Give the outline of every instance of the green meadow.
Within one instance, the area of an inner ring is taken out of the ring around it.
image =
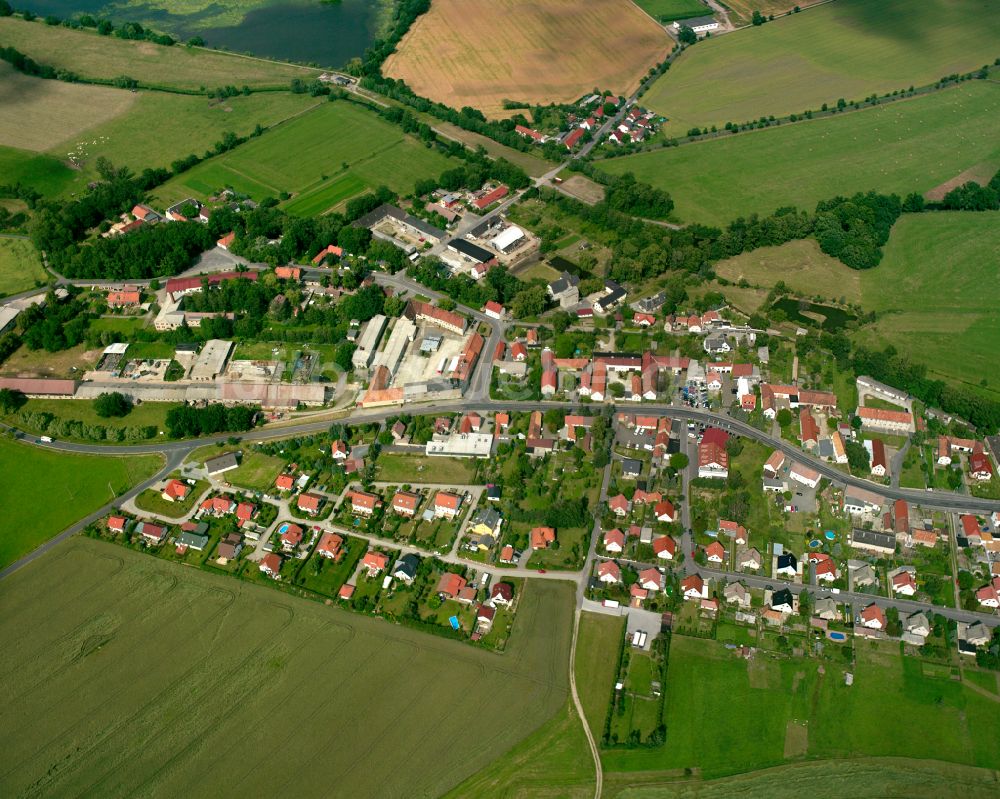
[[[107,503],[134,485],[150,477],[158,470],[161,460],[159,456],[142,456],[122,457],[79,455],[50,451],[0,438],[0,472],[4,477],[0,485],[0,567],[5,566],[28,553],[81,518]]]
[[[395,191],[409,193],[417,179],[437,175],[449,166],[448,159],[361,106],[347,102],[326,103],[231,152],[200,165],[170,181],[157,191],[162,202],[176,201],[190,194],[205,195],[228,185],[257,199],[286,192],[292,195],[287,207],[291,213],[310,215],[322,212],[365,190],[385,184]]]
[[[1000,15],[993,0],[839,0],[759,26],[703,41],[687,50],[644,96],[644,103],[670,119],[666,129],[673,135],[682,134],[692,127],[724,126],[728,122],[739,123],[769,115],[782,116],[836,103],[840,97],[849,101],[934,82],[942,76],[972,71],[1000,56]]]
[[[637,178],[669,191],[675,202],[678,219],[718,225],[753,212],[766,214],[790,204],[811,211],[818,200],[872,189],[903,194],[928,191],[977,165],[989,172],[1000,168],[1000,138],[996,134],[996,121],[1000,116],[1000,84],[975,80],[941,92],[829,118],[792,124],[599,162],[601,170],[614,174],[633,172]]]

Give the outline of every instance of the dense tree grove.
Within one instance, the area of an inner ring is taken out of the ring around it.
[[[83,342],[90,322],[94,315],[89,310],[85,301],[74,295],[61,300],[50,290],[44,304],[30,306],[17,317],[15,330],[19,332],[24,343],[29,349],[36,350],[43,349],[49,352],[55,352],[75,346]]]
[[[674,204],[669,194],[648,184],[638,182],[632,173],[626,173],[613,179],[606,187],[605,202],[614,210],[636,216],[657,219],[664,219],[673,211]]]
[[[119,392],[104,392],[97,397],[93,402],[93,406],[97,415],[102,418],[123,417],[130,413],[132,409],[132,402],[129,397]]]
[[[166,424],[170,436],[176,438],[201,436],[224,432],[239,432],[252,429],[259,411],[249,406],[237,406],[227,407],[220,404],[212,404],[205,407],[199,408],[185,405],[174,408],[169,411],[166,418]]]
[[[859,193],[849,198],[837,197],[817,204],[813,234],[823,252],[839,259],[848,266],[855,269],[867,269],[876,266],[882,258],[881,248],[887,242],[891,228],[902,212],[902,202],[897,195],[884,195],[871,191],[866,194]]]
[[[482,280],[477,281],[465,274],[451,275],[437,258],[425,258],[409,267],[406,274],[432,289],[446,294],[455,301],[473,308],[480,308],[488,301],[493,300],[505,305],[514,301],[518,294],[528,289],[528,285],[502,267],[493,267]]]
[[[968,182],[948,192],[941,202],[941,207],[948,210],[964,210],[975,211],[996,210],[1000,209],[1000,170],[992,178],[985,187],[975,182]]]

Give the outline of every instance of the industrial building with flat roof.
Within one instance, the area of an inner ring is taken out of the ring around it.
[[[446,436],[435,434],[431,440],[427,442],[425,452],[426,456],[441,456],[487,458],[491,455],[494,438],[492,434],[486,433],[459,433]]]
[[[386,316],[379,314],[370,319],[357,343],[357,347],[352,356],[352,364],[355,369],[361,370],[370,367],[375,357],[379,343],[387,325],[388,320]]]
[[[204,382],[213,380],[223,373],[227,361],[233,346],[231,341],[213,339],[206,342],[192,368],[190,374],[190,380]]]

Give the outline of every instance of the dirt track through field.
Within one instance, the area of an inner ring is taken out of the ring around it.
[[[419,94],[455,107],[472,106],[492,116],[503,115],[503,99],[534,103],[571,102],[596,87],[626,94],[635,89],[648,68],[664,58],[672,45],[664,30],[629,0],[589,0],[585,5],[569,0],[434,0],[430,10],[418,19],[384,67],[385,74],[404,81]]]

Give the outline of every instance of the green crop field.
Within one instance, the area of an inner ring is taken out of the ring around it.
[[[264,491],[273,490],[276,477],[286,468],[286,463],[281,459],[253,450],[245,452],[238,468],[226,474],[227,481],[237,486]]]
[[[1000,349],[1000,317],[989,295],[983,293],[996,287],[1000,274],[1000,212],[941,212],[902,216],[892,230],[882,263],[874,269],[861,273],[864,306],[881,314],[873,332],[870,328],[858,334],[859,343],[891,344],[918,362],[926,364],[931,375],[978,387],[984,378],[991,392],[1000,393],[1000,381],[995,376],[996,357]]]
[[[30,242],[22,239],[0,238],[0,297],[10,295],[29,290],[46,282],[48,277],[34,248]]]
[[[548,581],[527,581],[507,651],[500,655],[225,577],[177,567],[150,556],[80,537],[0,584],[2,604],[0,668],[5,676],[5,723],[0,730],[4,756],[0,782],[2,794],[200,796],[271,792],[294,796],[435,796],[443,794],[515,746],[567,706],[567,666],[573,602],[572,586]]]
[[[622,637],[623,618],[586,612],[581,617],[576,656],[577,688],[587,721],[596,740],[600,739],[603,733],[605,720],[615,681],[615,674]]]
[[[1000,56],[1000,17],[992,0],[881,0],[840,0],[754,28],[704,41],[686,51],[644,96],[644,104],[668,117],[667,131],[675,135],[694,127],[739,123],[769,115],[779,116],[819,109],[824,102],[833,105],[841,98],[859,101],[873,93],[879,94],[932,83],[942,76],[974,70]]]
[[[674,635],[671,645],[666,693],[667,744],[662,748],[608,751],[602,756],[606,772],[633,772],[696,768],[708,779],[784,764],[790,741],[808,758],[891,757],[940,760],[995,770],[1000,763],[1000,757],[991,743],[1000,730],[994,702],[953,680],[926,675],[918,658],[903,657],[890,642],[880,648],[862,641],[857,648],[853,687],[845,685],[842,666],[828,662],[822,675],[815,660],[773,659],[760,655],[748,663],[716,642]],[[889,716],[907,718],[907,723],[886,736],[885,721]],[[631,775],[621,774],[611,777],[627,783]]]
[[[205,195],[227,185],[259,199],[286,191],[294,196],[287,206],[292,213],[316,214],[364,190],[384,184],[396,191],[409,193],[418,178],[436,176],[451,163],[445,156],[431,150],[363,107],[347,102],[326,103],[264,136],[197,167],[170,181],[158,190],[159,198],[165,202],[180,200],[187,194]]]
[[[937,761],[900,758],[853,758],[846,760],[825,760],[780,766],[731,777],[707,780],[672,774],[654,773],[643,775],[605,774],[604,795],[612,799],[731,799],[735,797],[767,797],[771,799],[800,799],[804,796],[819,796],[825,799],[883,799],[890,796],[903,796],[927,799],[959,795],[968,799],[992,799],[996,794],[996,779],[993,771]]]
[[[976,165],[986,165],[994,171],[1000,167],[1000,139],[995,134],[996,120],[1000,115],[1000,84],[976,80],[948,90],[840,116],[799,123],[600,162],[599,167],[610,174],[633,172],[638,178],[670,192],[676,203],[676,215],[685,221],[719,224],[753,212],[769,213],[781,206],[792,205],[811,211],[818,200],[870,189],[901,194],[928,191]]]
[[[711,13],[709,9],[697,0],[635,0],[636,4],[656,20],[663,22],[699,16],[704,16]]]
[[[319,74],[319,70],[184,46],[163,47],[149,42],[124,40],[113,37],[103,37],[90,30],[74,31],[65,27],[45,25],[41,20],[29,23],[14,17],[0,18],[0,41],[21,51],[40,63],[72,71],[87,78],[111,80],[123,74],[151,85],[162,85],[190,90],[228,85],[257,87],[288,86],[293,78],[311,79]]]
[[[0,438],[0,509],[0,567],[5,566],[28,553],[75,522],[113,499],[112,489],[118,495],[154,474],[161,463],[160,456],[121,457],[78,455],[48,451]]]

